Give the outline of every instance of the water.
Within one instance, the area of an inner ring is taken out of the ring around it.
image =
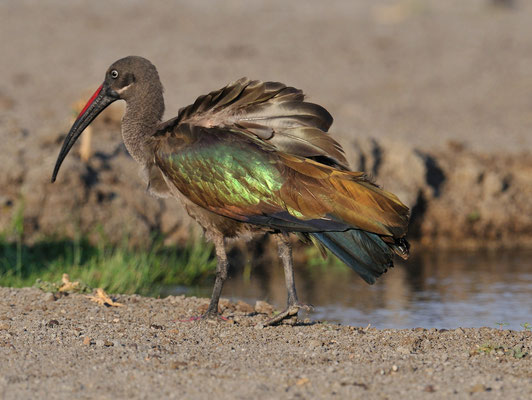
[[[464,254],[423,254],[405,264],[399,264],[382,277],[372,286],[366,284],[349,268],[329,267],[300,267],[296,269],[296,284],[300,300],[315,307],[309,318],[359,326],[371,325],[378,328],[411,328],[418,327],[433,328],[480,327],[497,327],[500,322],[505,329],[523,330],[522,324],[532,322],[532,253],[519,252],[514,253]],[[233,272],[224,287],[222,296],[235,300],[243,300],[253,304],[258,299],[268,301],[280,309],[285,305],[286,294],[282,267],[275,264],[268,266],[260,265],[253,268],[249,277],[241,271]],[[192,294],[209,297],[211,287],[197,288]],[[183,293],[184,288],[174,288],[173,293]]]

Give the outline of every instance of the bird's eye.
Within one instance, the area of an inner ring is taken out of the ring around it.
[[[116,79],[117,78],[119,74],[117,70],[113,70],[110,72],[110,76],[114,79]]]

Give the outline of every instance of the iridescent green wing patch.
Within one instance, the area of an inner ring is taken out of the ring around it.
[[[197,204],[216,213],[241,220],[246,220],[246,216],[279,211],[283,209],[278,193],[283,183],[283,179],[272,154],[245,137],[237,136],[232,132],[214,128],[197,128],[192,129],[194,133],[184,130],[184,134],[190,135],[176,151],[168,151],[170,146],[160,145],[156,152],[156,163],[181,193]]]

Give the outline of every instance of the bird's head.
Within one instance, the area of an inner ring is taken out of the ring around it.
[[[130,56],[121,59],[113,63],[106,72],[104,81],[91,97],[82,110],[73,124],[64,141],[53,171],[52,182],[54,182],[60,167],[63,161],[78,138],[90,123],[106,108],[115,101],[121,99],[129,102],[135,99],[143,99],[151,92],[155,92],[162,96],[162,88],[156,68],[150,61],[144,58],[136,56]]]
[[[107,95],[115,99],[123,99],[127,101],[140,95],[141,98],[144,94],[151,89],[162,90],[158,73],[154,65],[148,60],[142,57],[136,56],[130,56],[121,59],[113,63],[108,69],[106,73],[104,82],[102,85],[102,90],[106,89]]]

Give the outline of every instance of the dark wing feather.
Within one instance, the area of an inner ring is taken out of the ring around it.
[[[302,157],[313,158],[329,165],[342,169],[349,169],[342,147],[327,132],[333,121],[331,116],[322,106],[304,101],[304,95],[302,91],[277,82],[269,82],[251,81],[245,77],[223,88],[200,97],[191,105],[181,109],[177,117],[161,125],[158,134],[171,131],[180,124],[188,124],[210,128],[215,127],[245,131],[270,144],[280,151]]]

